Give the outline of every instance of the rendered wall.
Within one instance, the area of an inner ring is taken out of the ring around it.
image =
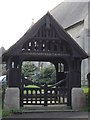
[[[86,53],[90,55],[90,35],[88,33],[88,17],[87,15],[83,23],[81,24],[76,25],[76,26],[71,28],[68,30],[66,31],[71,35],[72,39],[73,37],[75,41],[84,49]],[[81,76],[82,84],[87,84],[87,73],[90,72],[90,56],[89,58],[82,61],[81,70]]]

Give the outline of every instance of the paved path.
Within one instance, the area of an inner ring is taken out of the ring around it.
[[[30,113],[17,114],[13,114],[13,115],[6,118],[1,119],[3,120],[89,120],[88,113],[89,112],[37,112],[39,113],[34,112],[30,112]]]

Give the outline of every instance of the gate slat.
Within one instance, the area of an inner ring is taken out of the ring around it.
[[[21,89],[21,95],[22,99],[21,97],[22,103],[24,105],[47,105],[62,104],[67,104],[67,89],[65,88],[50,88],[46,86],[45,86],[44,90],[43,88],[25,88]]]

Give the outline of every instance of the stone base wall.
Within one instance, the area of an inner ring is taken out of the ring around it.
[[[82,88],[73,88],[72,91],[72,109],[75,110],[84,110],[86,106],[86,97]]]
[[[7,109],[20,109],[20,93],[19,88],[7,88],[6,90],[4,102],[4,108]]]

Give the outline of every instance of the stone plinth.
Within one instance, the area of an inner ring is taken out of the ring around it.
[[[86,97],[82,88],[73,88],[72,91],[72,109],[75,110],[83,110],[86,106]]]
[[[6,90],[4,102],[4,108],[7,109],[20,109],[20,93],[19,88],[7,88]]]

